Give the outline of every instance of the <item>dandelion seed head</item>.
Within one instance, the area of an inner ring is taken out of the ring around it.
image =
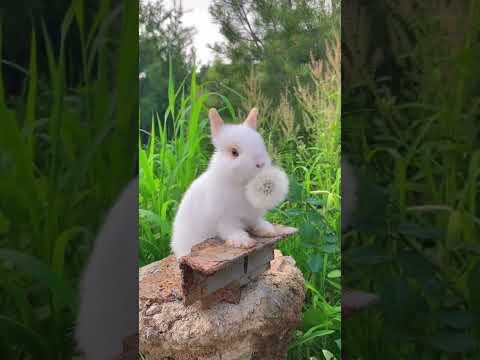
[[[288,178],[284,171],[277,167],[272,166],[263,169],[246,185],[246,195],[247,199],[255,208],[268,210],[273,208],[279,204],[285,199],[288,192]]]

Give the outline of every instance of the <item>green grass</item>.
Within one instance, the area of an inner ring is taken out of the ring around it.
[[[311,105],[315,111],[302,114],[310,120],[305,132],[285,132],[268,114],[260,119],[260,131],[264,137],[276,163],[285,169],[290,176],[290,191],[287,201],[267,215],[270,221],[298,227],[300,234],[282,242],[279,247],[283,254],[292,256],[304,275],[306,292],[302,324],[297,330],[289,352],[289,359],[340,359],[340,264],[339,211],[340,206],[339,187],[340,182],[339,147],[340,128],[339,123],[339,87],[336,81],[329,95],[329,105],[334,109],[332,118],[327,120],[324,109]],[[239,120],[227,97],[220,94],[208,92],[208,86],[196,83],[195,72],[192,73],[190,94],[184,94],[181,83],[177,88],[170,79],[168,88],[169,108],[152,118],[152,131],[145,146],[139,143],[140,179],[140,264],[144,265],[168,256],[170,252],[169,244],[173,220],[179,201],[189,185],[206,167],[213,148],[209,141],[207,113],[209,100],[221,101],[223,106],[220,110],[224,117],[235,123]]]
[[[135,174],[135,159],[130,149],[134,148],[136,139],[130,135],[135,128],[136,100],[130,96],[132,84],[137,78],[135,63],[137,59],[129,44],[137,42],[137,8],[127,5],[128,14],[120,22],[119,43],[114,46],[100,46],[111,40],[111,24],[104,21],[112,12],[108,1],[100,1],[91,27],[85,28],[82,1],[74,1],[64,19],[61,30],[62,38],[60,48],[54,48],[46,31],[32,34],[30,60],[24,93],[13,103],[7,103],[0,72],[0,117],[2,124],[0,135],[0,288],[0,345],[3,359],[70,359],[74,350],[72,334],[78,304],[77,291],[79,277],[88,255],[96,232],[106,212],[127,182]],[[83,58],[72,62],[67,53],[71,32],[79,30]],[[39,69],[37,63],[39,55],[48,57],[48,69]],[[69,72],[74,70],[82,75],[78,83],[69,82]],[[39,44],[45,45],[46,54],[38,54]],[[121,158],[117,154],[129,154]]]

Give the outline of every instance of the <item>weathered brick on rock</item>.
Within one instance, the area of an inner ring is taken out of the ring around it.
[[[303,275],[289,260],[285,260],[279,251],[275,250],[275,257],[269,269],[245,285],[239,295],[238,302],[230,302],[220,301],[205,309],[199,301],[189,306],[184,305],[182,299],[171,295],[172,290],[181,295],[181,271],[173,256],[140,269],[140,306],[139,313],[140,349],[147,359],[204,360],[224,359],[235,360],[278,360],[285,359],[292,332],[299,325],[304,297],[304,284]]]
[[[198,300],[204,299],[224,288],[234,283],[244,285],[269,269],[270,263],[274,256],[274,247],[277,242],[290,235],[294,234],[297,229],[280,225],[275,225],[276,236],[270,237],[259,237],[251,234],[256,241],[256,246],[246,249],[228,246],[225,242],[218,239],[210,239],[193,247],[190,254],[179,259],[182,281],[183,303],[188,306]]]

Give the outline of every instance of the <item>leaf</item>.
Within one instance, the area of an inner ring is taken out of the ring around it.
[[[162,227],[164,222],[164,220],[156,213],[150,210],[140,209],[139,212],[139,216],[144,219],[151,223],[153,225],[158,225],[156,226]]]
[[[463,228],[462,220],[463,214],[459,211],[452,211],[449,218],[447,226],[446,237],[446,244],[448,249],[455,249],[460,241]]]
[[[303,243],[311,243],[313,244],[318,243],[319,239],[319,235],[318,231],[314,226],[307,222],[300,224],[298,234]]]
[[[390,333],[396,336],[410,338],[416,336],[424,336],[426,331],[426,327],[419,327],[418,324],[424,322],[428,322],[432,315],[431,308],[425,299],[420,289],[414,286],[406,278],[391,278],[385,280],[385,284],[376,291],[381,300],[386,324],[388,325]]]
[[[439,319],[450,327],[458,329],[463,329],[470,328],[473,323],[473,315],[465,311],[459,310],[454,311],[444,311],[439,313]]]
[[[324,323],[327,319],[325,312],[318,308],[309,308],[308,310],[304,312],[302,316],[303,322],[303,327],[304,331],[306,331],[311,328],[320,324]]]
[[[439,279],[434,277],[434,278],[429,279],[425,282],[424,287],[423,289],[426,296],[430,298],[441,299],[445,298],[445,295],[448,294],[447,290],[447,286],[444,282]]]
[[[323,263],[324,263],[323,259],[323,255],[317,254],[313,254],[315,255],[311,255],[308,260],[308,264],[312,272],[316,273],[321,271],[323,268]]]
[[[304,215],[304,211],[301,210],[296,208],[289,208],[285,210],[284,213],[289,216],[299,216]]]
[[[391,261],[391,257],[384,255],[382,251],[378,248],[371,246],[367,247],[358,247],[352,248],[345,253],[344,255],[350,262],[354,264],[373,265],[384,263]]]
[[[421,226],[416,224],[410,223],[405,223],[399,225],[398,231],[402,234],[407,236],[411,236],[421,240],[434,239],[438,239],[443,237],[443,232],[439,229],[433,227]]]
[[[18,267],[18,270],[28,275],[42,285],[51,290],[56,310],[60,310],[63,306],[69,308],[74,306],[74,298],[72,289],[68,287],[62,278],[61,278],[46,265],[42,262],[32,256],[23,254],[15,250],[1,249],[0,252],[0,260],[10,263]]]
[[[397,255],[396,258],[397,262],[405,273],[413,278],[418,279],[425,283],[426,283],[435,278],[435,271],[432,265],[422,256],[415,252],[408,251],[404,251]]]
[[[16,346],[25,351],[35,359],[50,359],[52,358],[47,345],[40,335],[29,328],[13,319],[3,315],[0,315],[0,332],[3,338],[8,341],[11,345]]]
[[[10,222],[0,211],[0,234],[4,234],[8,232],[10,227]]]
[[[325,206],[326,202],[326,201],[325,197],[308,197],[306,201],[310,204],[314,206]]]
[[[292,202],[297,202],[301,201],[303,193],[303,188],[294,177],[290,177],[289,180],[289,187],[288,200]]]
[[[338,241],[338,236],[335,234],[329,234],[325,235],[323,239],[328,243],[337,243]]]
[[[64,262],[65,258],[65,250],[70,240],[74,239],[76,235],[84,233],[85,234],[89,233],[87,228],[76,226],[67,230],[66,230],[60,234],[55,243],[54,253],[53,251],[52,266],[53,270],[59,274],[63,273]]]
[[[322,352],[324,356],[325,360],[334,360],[336,359],[334,355],[329,351],[325,349],[323,349]]]
[[[322,226],[326,225],[325,224],[324,219],[318,210],[309,210],[307,214],[307,218],[310,223]]]
[[[332,243],[327,243],[320,247],[320,251],[324,252],[329,254],[338,252],[340,251],[340,247],[338,244]]]
[[[37,44],[35,32],[36,31],[32,30],[31,39],[30,58],[29,75],[28,96],[27,94],[25,128],[28,129],[29,133],[27,137],[27,150],[30,160],[34,158],[33,150],[34,146],[34,132],[33,128],[35,116],[36,103],[37,99],[38,76],[37,71]]]
[[[469,301],[472,313],[474,317],[475,326],[476,334],[480,339],[480,280],[479,282],[480,276],[480,263],[477,263],[475,267],[469,272],[467,283],[469,295]]]
[[[320,330],[320,327],[323,325],[319,325],[312,328],[308,331],[298,340],[293,344],[291,345],[290,349],[292,349],[298,346],[313,340],[314,339],[320,337],[324,337],[329,335],[335,332],[334,330]]]
[[[341,271],[339,270],[334,270],[330,272],[327,275],[328,278],[340,278],[341,276]]]
[[[353,226],[355,229],[369,233],[378,234],[384,233],[386,228],[386,219],[388,199],[387,191],[373,183],[372,184],[371,178],[364,176],[359,177],[358,202],[357,200],[358,206],[355,211]]]
[[[450,331],[446,331],[444,332],[438,333],[431,337],[428,342],[431,346],[439,350],[450,353],[464,353],[472,350],[476,347],[476,342],[474,338],[467,334]]]

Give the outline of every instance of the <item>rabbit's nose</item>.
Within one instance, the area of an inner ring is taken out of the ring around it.
[[[264,164],[262,161],[261,163],[257,163],[256,166],[256,167],[260,169],[261,168],[265,165]]]

